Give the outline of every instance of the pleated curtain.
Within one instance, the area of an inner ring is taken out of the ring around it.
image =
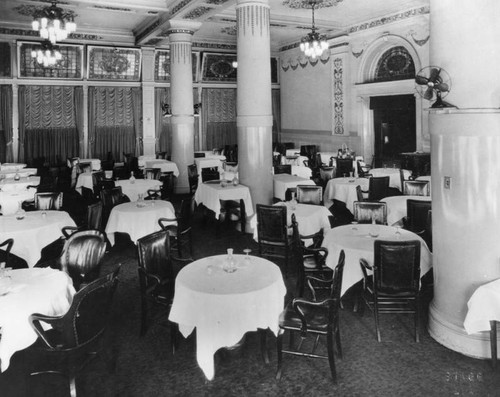
[[[230,88],[207,88],[202,90],[202,124],[204,128],[204,132],[201,144],[203,150],[210,150],[216,148],[224,148],[225,145],[233,145],[237,143],[236,118],[236,89]]]
[[[108,152],[117,161],[123,161],[123,153],[130,153],[137,155],[142,152],[142,90],[138,87],[89,87],[89,126],[88,137],[89,157],[104,159],[108,157]]]
[[[0,88],[0,144],[0,162],[13,162],[13,139],[12,116],[12,86],[2,85]]]
[[[83,140],[83,118],[81,104],[83,100],[83,88],[68,86],[19,86],[19,161],[23,161],[29,164],[44,164],[59,165],[65,163],[66,158],[79,155],[79,142]]]

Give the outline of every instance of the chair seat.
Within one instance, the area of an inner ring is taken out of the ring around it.
[[[405,298],[403,297],[414,298],[415,296],[415,292],[413,291],[401,291],[395,292],[397,291],[386,292],[378,291],[378,297],[383,299],[385,298],[389,299],[394,297]],[[373,287],[371,286],[367,286],[367,291],[371,294],[373,294]]]
[[[305,269],[312,270],[316,269],[319,271],[329,271],[333,272],[333,270],[325,265],[324,264],[319,266],[314,257],[315,256],[305,256],[303,259],[303,264]]]
[[[309,331],[323,333],[327,331],[328,327],[328,321],[327,312],[324,307],[319,307],[307,306],[309,307],[300,306],[302,307]],[[301,330],[302,325],[302,321],[293,308],[291,304],[288,304],[285,310],[281,314],[279,320],[279,327],[294,330]]]

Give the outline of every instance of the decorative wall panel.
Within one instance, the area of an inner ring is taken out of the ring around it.
[[[157,50],[155,53],[155,81],[161,81],[170,82],[170,50]],[[198,82],[198,78],[199,74],[198,72],[199,68],[199,52],[192,52],[192,64],[193,78],[193,82]]]
[[[88,46],[88,80],[116,80],[139,81],[141,77],[141,49],[108,47],[100,47]]]
[[[236,82],[237,78],[237,69],[233,67],[233,62],[237,61],[237,56],[234,54],[227,54],[203,53],[202,72],[202,80],[206,82]]]
[[[32,56],[32,52],[41,48],[39,43],[18,42],[18,59],[19,77],[28,78],[44,78],[67,79],[83,79],[83,57],[84,45],[78,45],[62,44],[55,46],[63,57],[54,66],[45,67],[38,63]]]

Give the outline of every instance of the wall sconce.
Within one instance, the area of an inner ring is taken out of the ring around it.
[[[169,104],[167,103],[161,102],[161,106],[162,112],[164,117],[168,117],[171,116],[171,109]]]
[[[202,105],[202,103],[196,103],[198,104],[194,104],[194,114],[195,116],[200,114],[201,109]]]
[[[236,61],[232,61],[232,67],[235,69],[237,69],[238,65],[238,62]]]

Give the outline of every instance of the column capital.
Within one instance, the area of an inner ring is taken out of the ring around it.
[[[248,5],[255,5],[257,4],[270,7],[269,6],[269,1],[267,0],[237,0],[236,4],[236,8],[237,8]]]
[[[167,26],[167,31],[169,35],[180,33],[181,34],[187,34],[192,35],[202,26],[201,22],[181,20],[170,20]]]

